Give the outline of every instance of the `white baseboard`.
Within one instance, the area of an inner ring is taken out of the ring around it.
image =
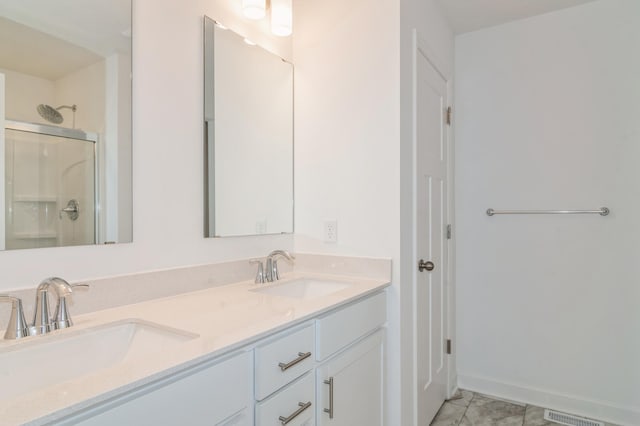
[[[500,398],[551,409],[616,424],[622,426],[635,426],[640,425],[640,410],[629,407],[616,406],[608,402],[589,400],[580,397],[552,392],[541,389],[536,389],[517,384],[502,382],[483,377],[458,374],[458,387],[464,389]]]

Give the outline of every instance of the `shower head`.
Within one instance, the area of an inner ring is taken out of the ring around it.
[[[54,108],[49,105],[41,104],[37,106],[37,110],[40,116],[46,120],[52,123],[56,124],[60,124],[65,120],[59,111],[59,110],[64,108],[71,109],[74,113],[74,120],[75,118],[75,112],[77,108],[76,104],[69,106],[63,105],[57,108]]]
[[[40,116],[46,120],[52,123],[57,124],[61,124],[63,121],[63,117],[59,111],[48,105],[41,104],[37,106],[37,110]]]

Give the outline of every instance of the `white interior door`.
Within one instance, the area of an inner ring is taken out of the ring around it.
[[[416,52],[415,84],[416,190],[416,265],[420,259],[423,266],[417,273],[415,293],[416,331],[417,411],[419,425],[428,425],[447,396],[447,382],[448,358],[446,354],[447,324],[447,306],[446,273],[448,269],[446,252],[447,190],[447,130],[446,120],[447,82],[419,48]]]

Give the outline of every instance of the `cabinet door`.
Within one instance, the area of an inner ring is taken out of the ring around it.
[[[182,425],[197,426],[201,425],[250,426],[252,422],[251,382],[253,377],[251,353],[243,353],[226,360],[206,364],[176,375],[153,385],[147,386],[123,396],[112,402],[96,408],[60,423],[66,425],[99,426],[128,425],[144,426],[148,425],[159,426],[169,426]]]
[[[382,426],[383,422],[383,331],[378,332],[329,360],[317,369],[317,378],[316,382],[318,401],[317,414],[317,425],[338,426],[353,426],[357,425],[376,426]]]

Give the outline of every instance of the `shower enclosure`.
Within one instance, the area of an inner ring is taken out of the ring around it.
[[[97,238],[97,159],[96,153],[97,135],[78,130],[45,125],[5,120],[4,174],[5,206],[5,249],[15,249],[94,244]]]

